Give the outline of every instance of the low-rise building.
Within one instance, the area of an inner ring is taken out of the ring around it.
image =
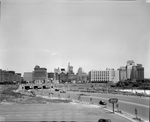
[[[16,81],[17,82],[21,82],[21,73],[15,73],[15,71],[8,71],[0,69],[0,82],[12,82]]]

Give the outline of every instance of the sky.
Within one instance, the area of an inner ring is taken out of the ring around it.
[[[79,67],[82,67],[83,71],[88,72],[94,69],[98,70],[101,69],[112,68],[117,69],[121,66],[125,66],[128,59],[129,60],[134,60],[135,64],[142,64],[145,69],[145,78],[150,78],[150,2],[147,0],[120,1],[116,0],[78,0],[1,0],[0,39],[0,69],[7,70],[13,70],[21,73],[34,71],[35,64],[46,68],[48,72],[53,72],[55,68],[62,67],[67,69],[68,61],[72,67],[75,73],[76,73]]]

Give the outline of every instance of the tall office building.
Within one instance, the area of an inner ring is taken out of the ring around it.
[[[75,81],[76,77],[76,76],[73,71],[73,66],[70,66],[70,63],[68,63],[68,67],[67,76],[67,81],[70,82]]]
[[[70,63],[68,63],[68,74],[74,74],[73,70],[73,66],[70,66]]]
[[[81,81],[81,83],[83,79],[82,78],[82,74],[83,72],[81,67],[79,67],[76,77],[77,77],[77,81]]]
[[[123,81],[127,79],[137,79],[141,80],[144,79],[144,66],[143,68],[142,64],[137,64],[136,66],[133,60],[131,60],[127,61],[127,63],[126,67],[124,66],[125,67],[120,67],[119,69],[119,73],[120,81]]]
[[[131,74],[132,76],[132,69],[134,65],[135,67],[134,62],[133,60],[128,60],[127,63],[127,79],[132,79]]]
[[[48,77],[47,74],[47,69],[46,68],[42,68],[39,66],[35,66],[33,74],[33,79],[35,82],[36,83],[42,83],[47,82]]]
[[[137,72],[137,79],[139,80],[143,80],[144,78],[144,66],[143,68],[142,64],[137,64],[136,68]]]
[[[127,71],[126,66],[121,66],[119,69],[119,81],[123,81],[127,79]]]
[[[137,73],[137,69],[135,65],[133,67],[132,65],[131,76],[130,74],[130,79],[137,79],[138,75]]]

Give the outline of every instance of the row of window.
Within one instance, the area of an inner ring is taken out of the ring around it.
[[[97,78],[109,78],[111,76],[92,76],[90,77]]]
[[[109,76],[100,76],[102,77],[97,76],[93,76],[90,78],[109,78]]]
[[[94,73],[94,72],[90,74],[109,74],[109,72],[100,72]]]
[[[92,81],[95,80],[110,80],[108,79],[91,79]]]
[[[108,78],[90,78],[93,79],[110,79]]]
[[[94,76],[109,76],[109,74],[100,75],[98,74],[96,75],[91,75]]]
[[[90,80],[93,81],[110,81],[108,80]]]

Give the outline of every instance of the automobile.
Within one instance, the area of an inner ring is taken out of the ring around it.
[[[55,89],[55,91],[59,91],[59,89]]]
[[[109,119],[99,119],[98,122],[111,122],[111,120]]]
[[[66,91],[62,89],[61,88],[60,93],[66,93]]]
[[[107,105],[107,103],[105,101],[101,100],[99,102],[100,105]]]

